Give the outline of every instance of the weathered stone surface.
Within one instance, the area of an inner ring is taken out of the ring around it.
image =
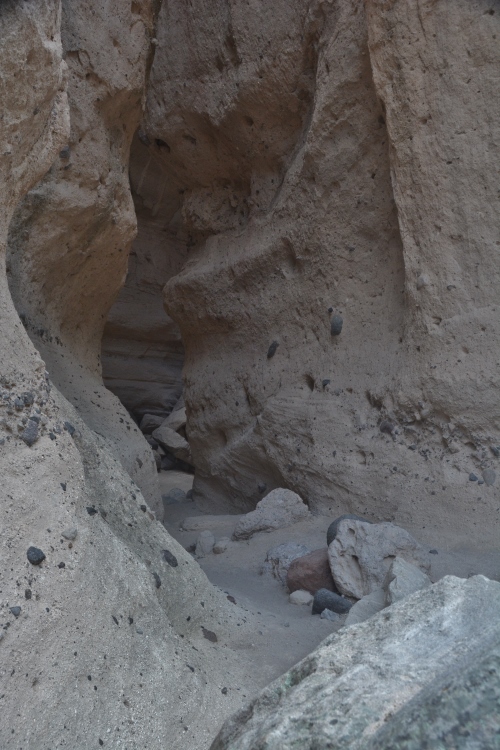
[[[348,614],[344,625],[348,626],[363,622],[386,607],[386,593],[383,589],[379,589],[365,596],[353,605]]]
[[[355,520],[366,523],[372,523],[362,517],[352,514],[344,514],[333,521],[329,526],[327,530],[327,546],[329,546],[335,538],[340,524],[343,520]]]
[[[382,587],[389,568],[396,555],[427,572],[430,567],[428,553],[406,530],[391,523],[372,524],[346,519],[341,522],[335,539],[328,549],[330,566],[336,587],[343,594],[359,599]]]
[[[284,585],[287,583],[287,573],[293,561],[306,555],[311,551],[306,545],[291,542],[287,542],[274,547],[267,552],[265,561],[261,569],[262,574],[270,574]]]
[[[165,421],[166,426],[169,427],[175,431],[177,431],[182,428],[186,426],[186,410],[184,406],[182,408],[174,410],[167,418]]]
[[[288,569],[286,581],[286,585],[289,591],[292,592],[298,589],[304,589],[314,594],[317,590],[322,588],[334,591],[336,590],[329,564],[328,549],[324,548],[309,553],[293,561]]]
[[[388,572],[384,581],[384,589],[386,593],[386,603],[390,605],[418,591],[431,585],[430,578],[421,570],[400,557],[396,557],[391,564]]]
[[[480,576],[466,580],[449,577],[381,612],[369,620],[328,637],[319,648],[267,688],[253,701],[227,722],[211,746],[211,750],[253,750],[265,746],[267,750],[292,750],[296,748],[323,750],[329,748],[369,750],[393,748],[419,750],[423,747],[451,746],[465,750],[472,747],[482,750],[496,747],[500,722],[495,705],[500,696],[498,669],[500,665],[500,584]],[[481,613],[481,629],[477,625],[477,611]]]
[[[189,464],[192,464],[192,458],[189,443],[180,435],[163,422],[161,426],[153,431],[152,436],[165,450],[173,454],[176,458]]]
[[[289,526],[308,517],[310,512],[299,495],[287,489],[279,488],[272,491],[258,503],[255,510],[241,517],[233,533],[234,540],[249,538],[258,532],[264,532]]]
[[[161,426],[164,421],[163,417],[156,415],[149,414],[145,414],[142,418],[139,426],[142,433],[146,435],[150,435],[154,430]]]

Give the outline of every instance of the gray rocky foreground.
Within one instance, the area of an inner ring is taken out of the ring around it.
[[[478,575],[467,580],[448,576],[437,583],[384,610],[367,622],[353,626],[327,638],[320,647],[260,693],[258,697],[227,721],[211,746],[211,750],[393,750],[420,750],[424,748],[492,750],[500,746],[500,584]]]

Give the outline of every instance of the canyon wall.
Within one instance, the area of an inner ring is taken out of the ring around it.
[[[129,414],[103,386],[99,376],[99,342],[107,311],[124,278],[127,251],[135,226],[127,179],[128,148],[137,117],[146,70],[152,9],[148,3],[82,3],[28,0],[2,3],[0,10],[0,201],[0,350],[2,354],[0,385],[0,526],[2,530],[0,606],[0,747],[13,750],[106,747],[206,748],[225,717],[241,703],[240,684],[251,690],[266,677],[253,672],[248,652],[255,626],[222,592],[212,587],[194,559],[169,536],[150,508],[159,498],[149,482],[157,474],[123,466],[149,449],[138,432],[134,435]],[[5,270],[7,239],[9,243],[9,280],[17,308],[13,304]],[[151,492],[149,505],[138,484]]]
[[[9,233],[8,276],[14,302],[29,335],[42,355],[53,382],[75,407],[89,426],[105,438],[130,475],[141,487],[153,507],[160,510],[155,468],[150,449],[122,404],[102,384],[100,359],[102,334],[109,310],[125,280],[130,244],[136,233],[136,219],[128,179],[129,147],[140,118],[154,19],[152,4],[148,2],[132,3],[122,1],[113,8],[92,2],[75,5],[69,2],[63,4],[61,30],[65,64],[68,69],[68,94],[71,117],[71,129],[47,175],[24,199],[15,213]]]
[[[147,95],[142,148],[149,150],[151,166],[132,182],[139,196],[156,187],[149,199],[165,219],[164,233],[186,243],[187,262],[165,287],[165,308],[180,327],[186,352],[184,374],[189,436],[196,465],[195,496],[206,509],[249,509],[273,486],[287,486],[299,492],[314,510],[355,512],[404,524],[422,537],[494,543],[498,533],[498,484],[494,484],[499,450],[497,297],[499,129],[495,93],[500,15],[489,0],[450,4],[435,1],[310,3],[213,2],[188,5],[164,3],[159,12],[156,49]],[[341,335],[331,335],[332,317],[344,319]]]

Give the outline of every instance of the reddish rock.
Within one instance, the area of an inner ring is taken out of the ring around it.
[[[290,593],[301,589],[313,593],[322,588],[332,591],[336,591],[328,560],[328,550],[326,547],[314,551],[299,558],[293,561],[288,570],[287,579],[287,586]]]

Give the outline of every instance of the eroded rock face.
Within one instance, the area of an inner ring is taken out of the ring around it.
[[[133,225],[126,181],[127,138],[123,126],[133,125],[133,109],[139,105],[126,77],[144,74],[144,16],[151,12],[148,3],[114,3],[112,13],[100,3],[64,3],[64,40],[70,71],[64,65],[61,38],[61,8],[58,0],[5,2],[0,9],[0,88],[2,95],[0,126],[0,470],[1,479],[0,526],[3,530],[0,611],[2,717],[0,723],[0,747],[55,747],[67,741],[76,749],[112,743],[147,746],[154,750],[183,744],[201,750],[237,696],[208,688],[211,681],[241,685],[241,644],[250,642],[250,632],[222,593],[215,591],[189,554],[168,535],[148,506],[137,483],[146,475],[123,469],[131,442],[124,409],[113,428],[106,430],[106,393],[97,374],[98,334],[111,292],[119,287]],[[8,229],[17,203],[26,195],[10,230],[11,285],[19,308],[23,301],[29,337],[16,312],[4,272]],[[110,437],[113,429],[126,448],[121,455]],[[61,172],[60,160],[74,158],[72,169]],[[74,157],[59,156],[69,141]],[[44,350],[51,376],[32,339]],[[204,632],[215,633],[220,642],[207,642]],[[238,641],[240,652],[236,659],[231,646]],[[73,404],[53,384],[57,380]],[[119,119],[128,107],[131,119]],[[244,678],[251,690],[254,677]],[[131,717],[137,710],[140,726]]]
[[[260,696],[228,721],[212,745],[210,750],[253,750],[264,745],[269,750],[290,750],[297,747],[322,750],[330,747],[367,749],[395,747],[411,750],[443,743],[466,750],[473,736],[476,748],[485,750],[494,745],[500,728],[495,702],[499,699],[498,667],[500,656],[500,585],[481,576],[466,580],[448,577],[371,618],[368,622],[352,626],[326,639],[318,649],[262,692]],[[477,629],[477,610],[482,612],[483,628]]]
[[[102,384],[100,359],[101,339],[107,315],[124,281],[130,244],[136,232],[136,219],[130,191],[127,168],[131,141],[139,120],[147,70],[153,21],[153,7],[147,0],[132,3],[124,0],[114,4],[112,14],[107,7],[91,0],[75,5],[70,2],[62,3],[61,26],[63,53],[67,69],[67,87],[71,118],[70,131],[51,156],[52,165],[43,180],[28,193],[17,209],[9,230],[8,275],[11,293],[26,330],[43,357],[52,380],[90,426],[106,438],[130,475],[141,487],[152,506],[161,513],[155,465],[151,451],[130,416],[120,403]]]
[[[375,520],[391,520],[410,528],[432,528],[493,544],[499,529],[491,523],[495,486],[471,486],[466,477],[495,466],[499,436],[496,328],[496,171],[500,127],[495,106],[499,14],[490,14],[487,0],[454,3],[453,9],[426,3],[304,3],[282,1],[269,8],[260,2],[201,5],[163,4],[158,21],[156,51],[132,185],[157,217],[154,241],[185,243],[187,262],[167,283],[164,299],[169,314],[179,325],[186,349],[185,378],[189,434],[196,468],[195,497],[208,508],[251,510],[262,496],[261,487],[290,486],[314,508],[354,512]]]

